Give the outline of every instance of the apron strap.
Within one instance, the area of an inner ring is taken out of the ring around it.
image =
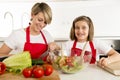
[[[73,47],[71,48],[76,48],[77,41],[75,40],[73,44]]]
[[[43,33],[41,32],[43,31],[40,31],[45,43],[46,45],[47,43],[46,39]]]
[[[89,42],[92,52],[92,57],[90,63],[93,64],[96,62],[96,49],[95,49],[92,41]]]
[[[29,43],[30,43],[29,31],[29,27],[30,29],[29,25],[26,29],[26,42]]]
[[[30,43],[30,35],[29,37],[30,31],[29,32],[30,28],[30,27],[29,25],[26,29],[26,42],[29,43]],[[42,32],[41,30],[40,32],[41,34],[46,45],[47,43],[46,39],[43,33]]]

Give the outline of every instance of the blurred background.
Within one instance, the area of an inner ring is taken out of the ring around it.
[[[53,18],[52,23],[45,28],[46,29],[49,31],[54,38],[56,42],[60,43],[60,44],[65,42],[65,41],[69,40],[69,35],[72,22],[76,17],[83,15],[89,16],[93,21],[95,29],[95,38],[97,38],[101,39],[105,41],[111,46],[115,48],[116,50],[120,50],[119,48],[120,42],[120,29],[119,31],[120,23],[120,0],[0,0],[0,40],[0,46],[1,44],[7,36],[9,36],[12,31],[20,28],[24,28],[28,26],[30,19],[30,15],[32,6],[37,2],[44,2],[48,3],[51,7],[53,12]]]

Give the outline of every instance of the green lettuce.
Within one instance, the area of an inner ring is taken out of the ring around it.
[[[26,52],[19,53],[11,56],[3,60],[4,63],[6,64],[7,70],[8,71],[10,72],[21,73],[24,68],[32,66],[32,62],[30,54],[28,51],[24,51]]]

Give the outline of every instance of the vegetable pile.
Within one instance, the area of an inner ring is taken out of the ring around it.
[[[31,57],[29,52],[26,51],[18,54],[16,54],[11,56],[3,60],[3,64],[4,62],[7,68],[7,71],[11,72],[20,73],[21,73],[24,68],[32,66],[32,64]]]
[[[59,56],[55,59],[57,60],[54,60],[53,65],[54,67],[61,70],[62,72],[67,73],[74,73],[82,69],[83,67],[83,66],[80,62],[76,57],[64,56],[63,57]]]
[[[45,65],[34,65],[34,66],[23,69],[22,73],[24,77],[28,78],[31,77],[40,78],[44,76],[48,76],[52,74],[53,70],[53,67],[52,66],[48,64],[43,64]]]
[[[39,78],[43,76],[48,76],[52,74],[53,70],[53,69],[52,65],[48,64],[42,60],[40,59],[31,59],[30,53],[27,51],[24,52],[10,56],[6,58],[1,62],[0,63],[0,75],[4,73],[6,71],[10,72],[19,73],[23,75],[24,77],[28,78],[30,77]]]

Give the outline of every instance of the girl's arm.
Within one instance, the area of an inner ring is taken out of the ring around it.
[[[112,49],[108,52],[108,56],[109,57],[105,58],[104,57],[100,59],[98,63],[102,66],[104,67],[105,66],[113,62],[120,61],[120,54],[116,51],[113,49]]]

